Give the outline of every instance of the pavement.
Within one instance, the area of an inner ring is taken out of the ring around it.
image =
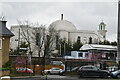
[[[22,76],[10,77],[13,78],[36,78],[45,77],[47,75],[41,76],[43,75],[36,75],[34,76]]]
[[[67,76],[53,75],[43,75],[45,76],[40,75],[36,75],[34,76],[23,76],[15,77],[11,77],[10,80],[120,80],[120,79],[116,79],[110,78],[105,79],[103,78],[104,79],[100,78],[102,79],[98,78],[80,78],[77,76],[72,75],[74,76]]]
[[[70,76],[72,77],[68,76],[64,76],[54,75],[43,75],[45,76],[40,75],[36,75],[34,76],[23,76],[15,77],[11,77],[11,80],[14,79],[12,80],[19,79],[31,79],[36,78],[34,79],[39,78],[44,79],[48,78],[46,79],[59,79],[57,78],[62,79],[64,79],[62,80],[67,79],[71,79],[75,80],[73,79],[78,79],[78,77],[74,77]]]

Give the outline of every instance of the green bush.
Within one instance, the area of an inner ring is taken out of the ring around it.
[[[0,68],[1,71],[10,70],[10,68],[8,67],[4,68]]]
[[[5,63],[2,67],[1,69],[0,67],[0,70],[4,71],[5,70],[10,70],[10,62],[9,61]]]

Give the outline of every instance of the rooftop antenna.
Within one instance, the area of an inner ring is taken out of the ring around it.
[[[2,14],[0,17],[0,19],[1,21],[5,21],[5,16],[3,15],[3,11]]]
[[[61,20],[63,20],[63,14],[61,14]]]

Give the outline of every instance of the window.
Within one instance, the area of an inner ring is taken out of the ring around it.
[[[89,58],[87,57],[89,57],[89,53],[85,53],[85,57]]]
[[[77,41],[78,42],[80,42],[81,38],[82,37],[78,36]]]
[[[40,44],[40,34],[38,33],[36,33],[36,45],[39,46]]]
[[[78,53],[78,57],[83,57],[83,54],[82,53]]]
[[[80,69],[85,70],[93,70],[93,68],[91,67],[83,67]]]
[[[2,49],[2,39],[0,39],[0,49]]]
[[[101,26],[101,31],[102,29],[102,24]]]
[[[58,68],[52,68],[52,70],[61,70]]]
[[[89,40],[89,44],[92,44],[92,37],[90,37]]]
[[[99,70],[95,67],[91,67],[93,66],[89,67],[83,67],[80,69],[85,70]]]
[[[105,38],[105,36],[102,37]]]
[[[56,47],[58,50],[59,46],[58,48],[59,44],[59,35],[57,33],[56,38]]]
[[[93,67],[93,70],[98,70],[98,68],[97,67]]]

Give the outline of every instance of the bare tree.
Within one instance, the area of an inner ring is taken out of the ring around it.
[[[28,48],[29,48],[29,53],[32,56],[31,43],[30,43],[30,38],[31,36],[30,35],[31,32],[29,31],[29,29],[32,24],[28,20],[26,20],[22,22],[22,21],[20,21],[18,20],[18,24],[19,24],[19,26],[22,32],[20,33],[27,43],[28,45]],[[24,27],[26,27],[26,30],[24,30]],[[18,44],[19,45],[19,44]],[[19,46],[18,47],[19,47]]]
[[[56,45],[55,40],[56,42],[56,36],[57,32],[53,26],[50,26],[48,30],[47,30],[45,25],[40,25],[39,23],[35,24],[31,23],[27,20],[23,21],[23,22],[18,20],[19,25],[21,29],[21,34],[23,38],[24,38],[28,45],[29,49],[29,52],[32,56],[32,52],[30,38],[34,38],[33,41],[34,39],[34,43],[36,43],[36,45],[38,48],[38,56],[41,57],[40,55],[42,54],[39,54],[43,51],[44,52],[43,57],[49,56],[52,51],[56,49]],[[29,31],[29,28],[32,28],[33,32]],[[31,32],[32,34],[34,37],[31,36]],[[26,31],[25,28],[24,27],[26,27]]]
[[[45,56],[49,56],[50,54],[51,52],[52,54],[52,51],[56,50],[56,38],[57,32],[53,26],[50,26],[47,32],[46,39],[46,40],[45,44],[46,42],[45,47]]]
[[[44,58],[49,56],[52,51],[55,50],[56,44],[55,43],[56,37],[56,33],[57,33],[55,29],[53,28],[55,27],[51,27],[47,30],[45,26],[46,25],[40,25],[38,23],[37,26],[39,26],[34,29],[35,30],[35,34],[34,34],[36,37],[37,42],[36,40],[37,43],[36,43],[39,49],[38,48],[39,56],[40,58],[40,52],[43,51],[44,51],[44,55],[43,56]]]
[[[38,46],[38,56],[41,57],[40,55],[42,54],[40,54],[43,50],[44,52],[44,46],[45,42],[43,41],[45,41],[46,31],[45,25],[39,25],[37,22],[37,27],[34,28],[34,33],[33,33],[35,37],[34,36],[35,40],[34,38],[37,48]]]

